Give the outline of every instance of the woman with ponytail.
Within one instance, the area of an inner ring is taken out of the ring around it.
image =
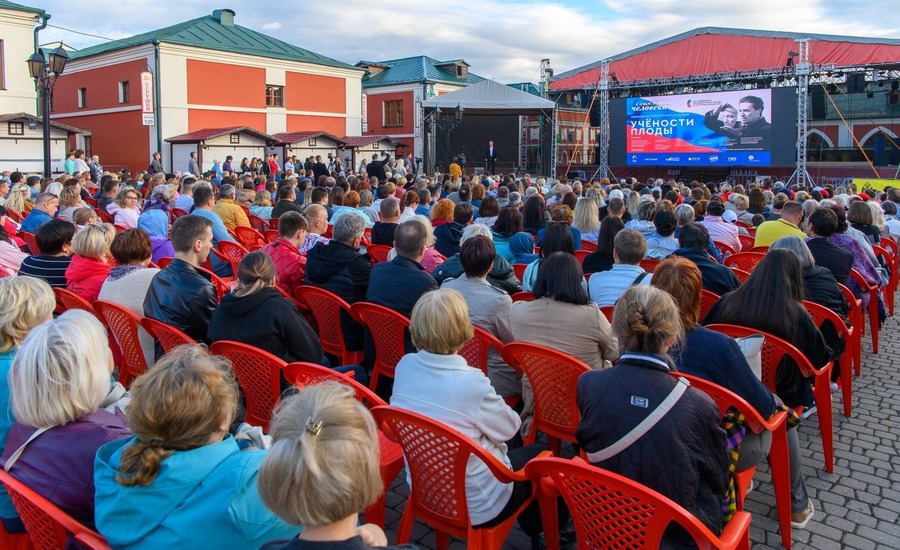
[[[154,367],[135,381],[132,387],[132,401],[127,413],[129,426],[135,437],[104,445],[97,453],[95,472],[96,527],[114,549],[196,548],[258,548],[269,539],[295,536],[301,528],[287,525],[264,506],[257,491],[257,474],[267,452],[259,450],[242,450],[228,431],[238,408],[238,392],[230,367],[224,358],[210,355],[202,346],[184,345],[164,356]]]
[[[714,402],[702,392],[688,387],[668,374],[676,368],[667,352],[685,334],[675,300],[667,293],[654,287],[636,285],[630,287],[618,301],[613,315],[612,330],[618,339],[620,359],[614,368],[586,373],[579,379],[576,398],[582,419],[575,436],[591,463],[634,480],[664,495],[684,507],[717,535],[723,527],[723,502],[728,484],[729,454],[726,447],[726,433],[719,426],[719,412]],[[691,547],[690,536],[679,528],[670,528],[666,534],[664,547]],[[657,410],[663,413],[660,419],[645,431],[636,427]],[[627,435],[638,436],[629,446],[623,438]]]

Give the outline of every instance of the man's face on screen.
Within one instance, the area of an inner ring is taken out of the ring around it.
[[[739,103],[739,113],[740,119],[743,124],[751,124],[755,122],[760,118],[762,110],[761,109],[757,110],[751,102]]]

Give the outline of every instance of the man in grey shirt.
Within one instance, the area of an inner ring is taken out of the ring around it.
[[[201,175],[200,171],[200,167],[197,158],[197,152],[190,152],[190,159],[188,165],[188,171],[191,175],[196,176]]]

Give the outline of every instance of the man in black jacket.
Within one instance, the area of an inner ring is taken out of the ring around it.
[[[361,216],[346,215],[339,216],[333,227],[333,236],[330,242],[314,246],[308,251],[305,273],[305,283],[327,290],[337,295],[349,304],[364,300],[367,294],[372,267],[368,254],[359,254],[359,246],[365,230],[365,224]],[[354,322],[351,317],[341,311],[341,323],[347,350],[361,350],[363,345],[362,327]]]
[[[380,221],[375,223],[372,229],[371,238],[371,243],[379,245],[394,246],[394,238],[400,215],[400,208],[399,201],[395,198],[389,197],[382,200],[379,206],[379,213]]]
[[[726,293],[736,289],[740,286],[740,281],[732,270],[711,260],[708,253],[709,234],[705,226],[695,223],[688,223],[681,227],[679,238],[679,248],[673,254],[677,256],[687,258],[696,264],[702,274],[702,287],[721,296]]]
[[[218,303],[216,291],[210,280],[195,268],[207,259],[212,247],[212,223],[201,216],[181,216],[171,227],[171,241],[176,254],[168,267],[160,271],[152,280],[143,305],[144,315],[180,329],[196,341],[205,343],[210,318]],[[157,356],[161,355],[158,345]]]
[[[830,243],[828,239],[838,228],[838,219],[835,213],[828,208],[818,208],[810,215],[807,226],[807,232],[808,236],[807,245],[815,260],[816,265],[829,269],[838,283],[846,285],[849,278],[854,258],[853,253]]]
[[[435,228],[434,233],[436,239],[435,246],[436,250],[446,257],[448,257],[458,254],[460,249],[460,241],[463,231],[472,221],[474,214],[474,208],[470,202],[461,202],[456,204],[454,208],[453,221],[449,223],[442,224]]]
[[[378,153],[372,155],[372,162],[368,163],[366,169],[366,173],[371,177],[375,177],[380,183],[385,181],[386,177],[385,166],[390,160],[390,156],[385,156],[382,160],[378,161]]]
[[[276,219],[286,212],[291,211],[303,214],[302,213],[302,208],[295,203],[296,195],[293,186],[289,183],[280,186],[277,192],[277,201],[272,210],[271,217]]]
[[[312,169],[314,174],[314,179],[317,183],[321,176],[328,176],[329,172],[327,167],[322,161],[321,155],[317,155],[315,159],[317,161],[312,165]]]

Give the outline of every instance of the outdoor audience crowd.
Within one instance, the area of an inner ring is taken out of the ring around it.
[[[113,548],[216,547],[287,549],[388,547],[381,528],[359,522],[359,514],[382,494],[376,422],[347,385],[326,382],[298,390],[281,374],[283,397],[266,436],[249,437],[244,398],[227,361],[204,347],[220,341],[241,341],[289,362],[310,362],[348,374],[366,386],[372,373],[378,336],[341,311],[343,344],[361,359],[351,366],[323,350],[312,315],[297,308],[295,291],[309,285],[327,290],[348,303],[377,303],[411,320],[393,379],[382,377],[374,389],[389,405],[425,415],[465,434],[508,468],[519,470],[548,447],[530,438],[536,415],[533,383],[491,350],[485,374],[458,353],[478,326],[503,343],[526,342],[557,350],[589,367],[572,397],[581,414],[575,449],[591,463],[639,482],[681,505],[717,535],[735,511],[734,472],[757,466],[769,452],[772,434],[726,423],[712,398],[669,374],[678,370],[734,391],[764,418],[787,411],[792,526],[803,529],[815,514],[803,474],[797,429],[817,409],[810,380],[790,358],[779,364],[773,388],[767,388],[737,340],[703,326],[715,323],[738,325],[779,337],[799,349],[815,369],[847,352],[834,324],[815,324],[803,301],[819,303],[847,321],[850,308],[840,284],[863,304],[877,299],[881,322],[887,316],[881,291],[891,277],[879,247],[882,238],[900,239],[899,189],[865,193],[842,187],[801,188],[767,180],[745,185],[655,180],[587,181],[506,176],[418,175],[409,160],[377,157],[348,174],[313,158],[279,165],[272,158],[245,160],[202,174],[129,173],[65,175],[55,180],[6,173],[7,192],[0,204],[0,408],[0,449],[5,470],[106,539]],[[197,343],[166,353],[150,334],[139,328],[139,342],[148,370],[126,388],[114,380],[122,360],[119,346],[95,315],[75,308],[56,315],[53,288],[68,289],[89,302],[108,301],[181,330]],[[467,467],[466,494],[470,522],[479,527],[494,526],[513,516],[532,494],[532,482],[501,483],[484,463],[473,457]],[[535,500],[517,517],[521,529],[541,548],[542,518]],[[672,402],[655,425],[624,447],[619,443],[662,402]],[[726,266],[728,256],[747,250],[766,253],[749,274]],[[9,533],[25,530],[9,498],[2,493],[0,519]],[[670,547],[692,547],[687,531],[672,527],[664,537]],[[573,543],[567,509],[559,506],[560,542]],[[245,247],[241,260],[231,260],[224,243]],[[249,245],[239,229],[254,227],[260,240]],[[719,300],[701,312],[704,292]],[[841,376],[834,368],[831,392]]]

